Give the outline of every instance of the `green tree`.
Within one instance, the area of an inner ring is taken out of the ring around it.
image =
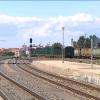
[[[85,38],[85,36],[80,36],[78,40],[79,41],[74,41],[73,46],[74,44],[74,48],[81,48],[79,49],[84,48],[90,48],[91,46],[91,38],[92,38],[94,43],[95,39],[97,39],[97,36],[95,35],[90,35],[89,37]]]
[[[95,35],[91,35],[89,36],[91,40],[92,37],[93,41],[95,41],[96,38],[97,40],[97,36]]]
[[[85,38],[84,36],[80,36],[77,42],[77,46],[80,48],[84,48]]]
[[[95,41],[98,37],[95,35],[90,35],[90,42],[92,38],[93,40],[93,48],[95,45],[94,41],[95,43]]]
[[[85,39],[84,48],[90,48],[91,46],[91,40],[88,38]]]
[[[10,52],[6,51],[4,52],[2,52],[2,56],[14,56],[15,54],[14,53],[9,51]]]

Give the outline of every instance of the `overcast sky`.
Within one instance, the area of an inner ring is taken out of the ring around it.
[[[53,44],[51,43],[57,42],[61,42],[62,44],[62,28],[64,25],[65,29],[64,31],[65,35],[65,45],[67,46],[71,44],[71,39],[72,37],[75,41],[76,40],[80,37],[78,36],[84,35],[88,36],[94,34],[100,37],[100,1],[0,1],[0,48],[4,47],[8,48],[9,47],[21,47],[24,43],[28,45],[29,45],[29,38],[32,37],[33,39],[33,43],[38,44],[40,43],[44,45],[48,43]]]

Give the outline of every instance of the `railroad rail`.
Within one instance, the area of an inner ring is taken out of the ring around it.
[[[45,98],[37,94],[29,89],[23,85],[8,77],[7,75],[0,71],[0,75],[10,81],[15,84],[19,87],[26,91],[39,100],[47,100]],[[4,96],[6,98],[3,94],[1,95]],[[7,100],[9,99],[4,99]]]
[[[6,95],[4,95],[6,94],[1,91],[0,92],[0,96],[5,100],[10,100],[8,96]]]
[[[42,79],[40,79],[32,75],[31,75],[28,73],[22,70],[15,65],[17,64],[11,64],[7,65],[7,64],[9,60],[5,61],[6,64],[3,65],[5,66],[1,68],[1,71],[11,78],[15,81],[16,81],[21,84],[23,85],[32,91],[33,91],[37,94],[43,97],[44,97],[45,100],[63,100],[61,99],[66,97],[66,95],[69,95],[69,97],[72,95],[67,94],[63,96],[65,97],[61,96],[63,95],[59,96],[59,93],[63,94],[62,93],[66,94],[65,93],[61,88],[61,91],[55,87],[56,86],[52,84],[51,86],[50,83],[47,82]],[[45,85],[49,88],[44,87]],[[55,91],[50,91],[51,89]],[[81,98],[79,97],[74,97],[77,98]],[[12,63],[14,61],[13,59]],[[52,87],[53,85],[54,89]],[[73,95],[72,98],[74,98]],[[56,93],[57,91],[57,95]],[[41,100],[40,98],[39,100]],[[7,69],[9,70],[6,70]],[[48,84],[45,84],[46,83]]]
[[[0,90],[2,94],[1,95],[4,99],[2,100],[40,100],[35,98],[37,97],[35,97],[29,93],[18,86],[5,78],[0,75],[1,80],[0,83]],[[1,100],[1,99],[0,98],[0,100]]]
[[[50,73],[45,72],[35,68],[29,65],[24,63],[25,64],[17,64],[18,67],[27,72],[39,78],[41,78],[51,83],[61,87],[69,90],[77,94],[85,97],[89,99],[91,99],[91,98],[95,100],[100,100],[100,95],[98,95],[91,93],[90,92],[93,92],[91,91],[98,93],[99,94],[100,92],[100,88],[93,85],[92,85],[85,83],[84,83],[80,81],[81,82],[67,78],[62,77],[60,76],[54,75]],[[82,89],[77,89],[77,87],[79,87]],[[87,91],[88,89],[89,91],[88,93]]]
[[[0,59],[0,64],[4,64],[4,61],[7,59],[12,59],[10,58],[4,58]]]

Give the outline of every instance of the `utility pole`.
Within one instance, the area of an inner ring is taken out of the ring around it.
[[[64,27],[62,27],[62,63],[64,63]]]
[[[91,69],[93,69],[93,39],[91,37]]]
[[[86,48],[86,33],[85,35],[84,46],[84,56],[86,56],[86,51],[87,53]]]

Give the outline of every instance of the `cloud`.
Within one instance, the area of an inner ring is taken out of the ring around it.
[[[43,42],[52,41],[58,41],[62,39],[61,37],[62,35],[62,28],[64,25],[65,29],[64,31],[65,33],[66,42],[67,44],[71,37],[72,38],[77,39],[80,35],[89,34],[89,33],[94,34],[91,32],[99,32],[100,30],[100,17],[98,17],[88,14],[83,13],[79,13],[71,16],[60,16],[44,18],[34,17],[20,17],[4,15],[0,15],[0,36],[2,31],[3,32],[1,27],[3,24],[3,29],[6,28],[6,30],[5,34],[9,34],[11,36],[15,36],[11,34],[16,34],[17,37],[23,40],[24,39],[26,40],[30,38],[28,37],[32,37],[36,39],[42,40]],[[7,33],[7,30],[9,30],[11,31]],[[49,39],[46,39],[47,38]]]
[[[41,18],[33,17],[17,17],[5,15],[0,15],[0,23],[12,23],[16,24],[23,23],[31,21],[41,21],[42,19]]]

